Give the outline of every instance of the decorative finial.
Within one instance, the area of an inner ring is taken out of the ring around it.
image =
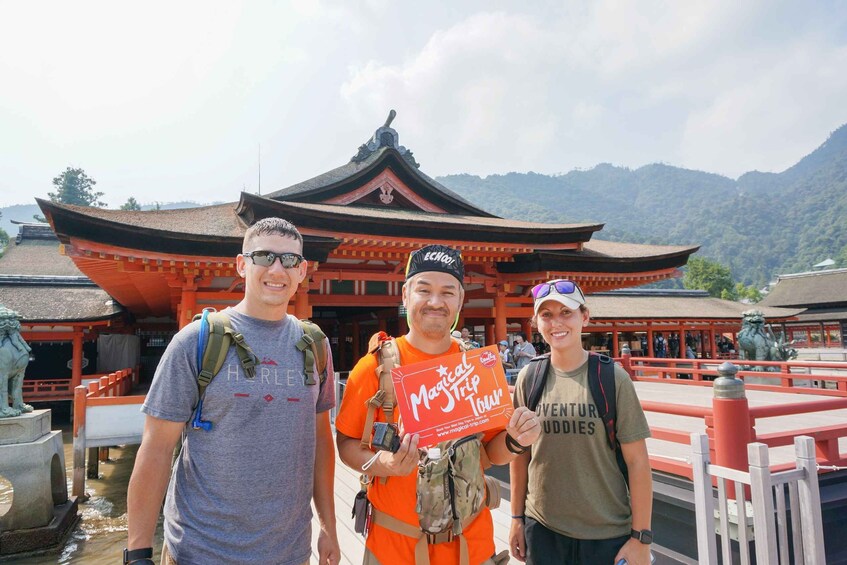
[[[396,116],[396,111],[393,109],[391,109],[387,118],[384,125],[386,128],[390,127],[392,123]]]

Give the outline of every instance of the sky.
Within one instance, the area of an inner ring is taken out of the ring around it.
[[[29,203],[53,190],[52,179],[70,166],[83,168],[112,208],[133,197],[142,203],[184,201],[237,201],[241,191],[268,193],[294,184],[346,163],[395,108],[393,127],[430,177],[464,172],[483,176],[513,171],[557,174],[607,163],[634,168],[657,162],[736,177],[750,170],[781,172],[817,147],[847,119],[847,12],[844,3],[756,1],[653,2],[646,0],[566,2],[396,2],[376,0],[342,2],[262,1],[28,2],[0,0],[0,206]]]

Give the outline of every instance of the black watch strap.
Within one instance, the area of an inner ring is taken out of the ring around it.
[[[631,529],[631,537],[637,540],[643,544],[652,544],[653,540],[653,533],[650,529],[639,530]]]
[[[152,564],[153,548],[146,548],[136,549],[132,550],[124,549],[123,554],[123,565],[127,565],[139,560],[151,560]]]

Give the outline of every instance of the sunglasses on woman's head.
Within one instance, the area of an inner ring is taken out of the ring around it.
[[[537,284],[531,291],[534,301],[545,297],[549,295],[552,289],[555,289],[558,294],[567,295],[577,293],[582,294],[574,282],[569,280],[558,280],[550,282]]]
[[[278,253],[262,250],[242,253],[242,255],[251,259],[255,265],[263,267],[271,267],[278,258],[282,267],[287,269],[298,267],[305,259],[299,254],[290,252]]]

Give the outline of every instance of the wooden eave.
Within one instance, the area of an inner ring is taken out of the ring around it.
[[[278,191],[279,195],[271,197],[278,201],[320,203],[337,198],[355,190],[373,180],[388,168],[409,188],[427,201],[451,214],[468,215],[482,217],[497,217],[492,214],[459,199],[447,193],[410,163],[394,148],[385,147],[380,149],[381,153],[372,163],[348,176],[326,185],[286,195],[284,190]]]
[[[569,272],[616,273],[640,273],[678,268],[686,264],[689,257],[698,250],[700,246],[694,246],[663,254],[647,255],[636,257],[620,257],[608,256],[602,257],[571,251],[543,251],[516,255],[513,262],[508,263],[498,266],[501,273],[524,273],[538,271]]]
[[[589,240],[593,233],[602,229],[603,224],[554,225],[534,227],[512,226],[509,221],[504,219],[496,225],[482,225],[470,218],[465,223],[457,222],[455,217],[438,214],[417,214],[418,218],[409,217],[407,210],[374,210],[374,215],[369,214],[369,209],[346,206],[314,205],[274,200],[243,192],[236,212],[247,225],[261,218],[275,216],[284,217],[305,231],[319,232],[331,236],[340,233],[355,233],[363,236],[382,236],[402,238],[410,240],[431,240],[436,233],[439,241],[451,244],[476,242],[493,243],[508,243],[530,247],[537,245],[550,245],[552,241],[565,247]],[[403,218],[391,218],[394,212],[407,215]],[[494,220],[500,219],[490,216]]]
[[[82,211],[41,199],[36,199],[60,241],[67,244],[74,238],[102,244],[114,248],[131,250],[128,256],[151,258],[164,255],[170,258],[218,258],[223,257],[232,258],[241,252],[243,237],[208,234],[187,233],[153,229],[88,215]],[[339,243],[337,239],[317,236],[304,236],[304,254],[309,261],[325,261],[328,255]]]

